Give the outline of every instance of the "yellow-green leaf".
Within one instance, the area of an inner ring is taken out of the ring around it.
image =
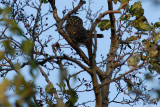
[[[4,57],[4,52],[2,51],[0,51],[0,59],[1,61]]]
[[[142,31],[146,31],[150,30],[150,26],[147,20],[143,15],[141,18],[140,16],[140,18],[133,21],[132,26],[136,28],[137,30]]]
[[[129,11],[132,16],[136,16],[138,18],[142,16],[143,16],[144,12],[144,9],[143,9],[140,1],[136,2],[131,6],[131,7]]]
[[[1,95],[4,94],[9,84],[9,80],[5,79],[4,79],[2,83],[0,85],[1,89],[0,87],[0,98],[3,97]]]
[[[131,16],[130,14],[126,14],[126,15],[123,16],[125,17],[122,17],[122,20],[129,20]]]
[[[49,2],[47,0],[43,0],[44,5],[45,4]]]
[[[130,1],[131,0],[121,0],[121,4],[123,4]]]
[[[21,49],[22,47],[23,52],[24,52],[30,55],[32,53],[33,45],[32,41],[30,40],[25,40],[27,41],[23,41],[22,44]]]
[[[53,94],[55,91],[55,87],[54,89],[53,85],[47,84],[49,85],[46,85],[45,89],[46,93],[51,94]]]
[[[2,42],[4,47],[5,47],[5,53],[7,53],[11,55],[14,55],[15,51],[15,50],[11,45],[11,40],[5,40]]]
[[[140,60],[140,55],[136,54],[133,54],[127,61],[128,65],[132,67],[136,67]]]
[[[21,69],[20,64],[17,62],[14,66],[15,69],[17,70]]]
[[[2,83],[0,85],[1,89],[0,87],[0,102],[1,106],[7,107],[11,107],[11,106],[8,101],[8,99],[5,93],[7,90],[8,85],[9,87],[9,80],[5,79],[4,79]]]
[[[159,26],[160,28],[160,22],[157,22],[153,25],[158,28]]]
[[[155,41],[158,42],[160,39],[160,34],[157,34],[153,37],[155,37]]]
[[[114,4],[117,4],[118,0],[113,0]]]
[[[110,20],[101,20],[98,24],[98,28],[99,26],[100,30],[104,31],[102,30],[108,30],[109,29],[111,25]]]
[[[158,55],[158,50],[151,50],[153,51],[149,51],[149,53],[148,57],[153,58]]]

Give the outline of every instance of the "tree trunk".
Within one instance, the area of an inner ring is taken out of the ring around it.
[[[106,84],[108,85],[104,85],[101,89],[102,101],[102,107],[108,107],[109,103],[109,85],[111,84]],[[106,79],[102,81],[102,84],[107,82],[109,80],[107,79]]]

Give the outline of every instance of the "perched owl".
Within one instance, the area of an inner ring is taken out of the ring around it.
[[[65,27],[65,29],[68,34],[68,35],[73,42],[78,45],[83,45],[87,46],[88,44],[88,35],[89,31],[84,28],[83,25],[83,20],[77,16],[70,16],[67,20]],[[103,38],[103,34],[97,34],[97,38]],[[91,36],[94,37],[94,34]]]

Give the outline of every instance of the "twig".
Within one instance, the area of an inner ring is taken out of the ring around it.
[[[132,72],[138,68],[139,68],[145,63],[142,63],[137,66],[133,68],[127,72],[123,74],[122,74],[118,77],[104,83],[99,86],[101,88],[105,85],[117,80],[121,79],[123,77],[128,74]]]
[[[41,73],[45,78],[46,82],[50,85],[53,86],[54,90],[55,89],[54,86],[50,80],[49,79],[47,75],[39,65],[38,67]],[[55,98],[59,98],[56,90],[55,90],[54,94],[55,94]]]

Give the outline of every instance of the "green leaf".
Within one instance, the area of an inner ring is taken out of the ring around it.
[[[14,67],[17,71],[22,68],[20,66],[20,63],[17,62],[14,66]]]
[[[131,0],[121,0],[121,4],[123,4],[130,1]]]
[[[113,0],[114,4],[117,4],[118,0]]]
[[[5,79],[4,79],[2,83],[0,85],[1,89],[0,87],[0,100],[3,96],[4,98],[5,92],[6,91],[8,90],[6,90],[9,84],[9,80]]]
[[[43,0],[44,5],[45,4],[49,2],[47,0]]]
[[[160,28],[160,22],[156,22],[154,25],[154,27],[158,28],[159,26]]]
[[[51,94],[53,94],[55,91],[55,87],[54,89],[53,85],[48,84],[45,88],[46,93]]]
[[[10,47],[11,41],[12,40],[4,40],[3,43],[3,45],[5,48]]]
[[[1,12],[2,15],[3,13],[3,18],[6,18],[10,13],[11,15],[11,10],[8,6],[3,9],[1,9],[2,14]]]
[[[138,64],[140,60],[140,55],[136,54],[133,54],[127,61],[128,65],[132,67],[136,67]]]
[[[155,40],[157,43],[160,39],[160,35],[159,34],[155,34],[157,35],[154,35]]]
[[[149,58],[153,58],[157,56],[158,54],[158,50],[150,50],[148,56]]]
[[[12,46],[11,44],[11,40],[5,40],[2,42],[4,47],[5,47],[5,53],[9,54],[13,56],[15,52],[15,50]]]
[[[58,85],[63,93],[65,90],[66,85],[62,80],[62,83],[61,81],[59,85]]]
[[[128,86],[128,91],[132,91],[132,86]]]
[[[36,60],[30,59],[28,63],[29,63],[31,67],[31,71],[30,72],[33,77],[35,74],[33,74],[38,72],[32,72],[32,70],[37,68],[37,63],[34,61]]]
[[[28,40],[22,42],[22,46],[21,47],[23,51],[24,52],[28,54],[28,55],[32,55],[33,46],[33,42],[32,41],[28,39]]]
[[[0,59],[1,61],[4,57],[4,54],[6,54],[2,51],[0,51]]]
[[[34,86],[35,85],[31,82],[27,82],[25,81],[23,76],[22,75],[19,75],[15,76],[12,86],[13,85],[14,85],[16,94],[18,98],[19,99],[15,102],[19,105],[18,107],[23,105],[23,103],[28,102],[26,103],[30,102],[31,103],[32,102],[32,98],[35,93]]]
[[[11,20],[11,24],[10,22],[11,26],[9,27],[10,31],[12,31],[14,34],[23,35],[23,33],[19,26],[18,25],[15,21]]]
[[[13,19],[10,19],[9,16],[11,16],[11,9],[8,7],[6,7],[6,8],[2,10],[1,8],[0,10],[0,14],[4,14],[3,15],[3,16],[0,20],[0,21],[4,21],[6,25],[10,25],[8,26],[11,32],[15,34],[22,35],[23,35],[23,33],[19,26],[18,27],[18,23],[15,23],[17,22]],[[1,12],[2,12],[3,13],[1,13]]]
[[[1,107],[11,107],[11,104],[9,104],[8,97],[7,95],[6,97],[6,92],[9,85],[9,80],[5,79],[1,82],[0,87],[1,87],[0,90],[0,103]]]
[[[111,25],[110,20],[101,20],[98,24],[98,28],[99,26],[100,30],[104,31],[102,30],[108,30],[109,29]]]
[[[130,14],[127,14],[123,17],[122,18],[123,22],[125,20],[129,20],[131,16]]]
[[[76,107],[74,106],[75,104],[78,100],[78,96],[75,90],[73,89],[71,89],[67,91],[68,99],[68,101],[66,103],[67,106],[70,107]]]
[[[134,27],[139,31],[146,31],[150,30],[150,26],[147,20],[143,15],[142,17],[139,17],[141,18],[134,20],[132,23],[133,28]]]
[[[132,91],[133,84],[131,80],[131,79],[124,77],[124,81],[126,82],[128,87],[128,91]]]
[[[143,10],[140,0],[139,2],[135,2],[131,7],[129,11],[132,16],[136,16],[138,18],[142,16],[143,16],[144,12],[144,8]]]

